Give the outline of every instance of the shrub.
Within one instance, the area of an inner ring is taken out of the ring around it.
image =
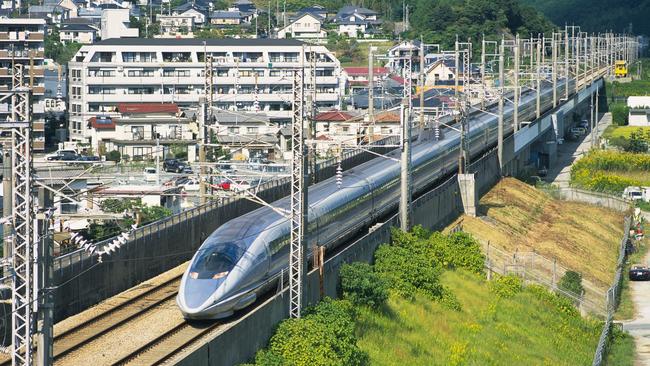
[[[384,304],[388,297],[388,292],[386,283],[374,270],[372,266],[366,263],[357,262],[350,265],[345,264],[340,268],[341,288],[343,297],[348,300],[357,305],[364,305],[373,308],[378,308]]]
[[[498,276],[492,281],[489,284],[490,291],[500,298],[510,298],[514,296],[522,290],[522,283],[520,278],[514,275],[508,275],[504,276]]]
[[[359,366],[367,364],[368,360],[367,356],[356,344],[353,306],[347,301],[338,301],[326,298],[315,307],[305,312],[305,316],[300,319],[288,319],[282,322],[271,339],[268,350],[259,352],[256,357],[256,364],[269,366],[282,365],[310,366],[343,365]]]
[[[447,236],[437,233],[432,235],[429,241],[432,250],[432,254],[442,265],[452,269],[457,267],[467,269],[472,272],[479,274],[483,272],[485,261],[485,257],[482,252],[480,245],[470,234],[462,232],[456,232]]]
[[[562,290],[570,293],[578,297],[582,296],[583,289],[582,282],[582,277],[579,273],[572,271],[567,271],[560,280],[558,287]]]
[[[613,104],[610,109],[612,114],[612,119],[614,124],[620,126],[628,125],[629,109],[626,105],[622,104]]]
[[[119,162],[121,160],[121,156],[120,152],[116,150],[112,150],[106,154],[106,160],[109,161]]]
[[[438,299],[442,294],[443,289],[439,281],[439,276],[441,272],[440,267],[436,266],[436,262],[433,258],[429,258],[424,254],[415,250],[410,250],[416,248],[406,248],[394,245],[381,245],[377,250],[375,254],[375,269],[386,281],[389,287],[400,295],[406,298],[413,299],[416,292],[421,293],[431,299]]]

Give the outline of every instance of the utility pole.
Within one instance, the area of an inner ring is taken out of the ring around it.
[[[535,74],[536,80],[536,117],[538,120],[541,116],[541,73],[540,75],[541,69],[541,39],[539,35],[536,44],[536,70]]]
[[[554,31],[552,34],[551,46],[552,48],[552,75],[553,95],[553,108],[557,107],[557,45],[556,34]]]
[[[159,187],[160,185],[160,155],[159,157],[160,151],[160,143],[158,133],[156,133],[156,156],[155,154],[156,162],[156,182]]]
[[[503,151],[504,129],[504,84],[505,80],[504,75],[504,41],[502,38],[499,48],[499,88],[498,111],[498,153],[499,171],[502,172],[504,164]]]
[[[52,238],[49,226],[49,218],[48,211],[51,207],[51,192],[43,188],[39,188],[38,192],[39,200],[39,211],[36,216],[37,220],[37,229],[36,242],[39,250],[38,271],[39,291],[40,297],[38,301],[38,317],[37,324],[38,328],[37,347],[37,365],[42,366],[52,366],[53,354],[53,295],[51,290],[53,274],[52,261],[53,253]]]
[[[481,79],[482,93],[483,95],[481,99],[481,109],[485,109],[485,105],[486,91],[487,90],[486,83],[485,75],[486,73],[486,43],[484,35],[483,35],[482,39],[481,56]]]
[[[421,36],[420,53],[420,68],[419,72],[420,72],[419,76],[420,92],[419,99],[420,109],[419,124],[420,134],[423,134],[425,125],[425,121],[424,104],[425,100],[424,96],[425,88],[425,66],[424,43],[423,39]]]
[[[306,235],[307,225],[308,189],[304,129],[304,55],[304,48],[300,55],[301,59],[301,67],[295,70],[293,79],[292,120],[292,142],[291,179],[290,256],[289,262],[290,302],[289,314],[291,318],[300,318],[302,308],[306,303],[306,290],[307,248]]]
[[[210,113],[209,108],[204,98],[200,98],[200,102],[201,112],[198,119],[199,125],[199,160],[200,168],[199,187],[200,191],[199,193],[201,206],[207,202],[206,196],[207,194],[207,186],[205,180],[207,175],[206,156],[206,137],[207,132],[206,121]]]
[[[564,45],[565,51],[564,49],[565,79],[565,100],[568,100],[569,96],[569,51],[570,53],[569,44],[568,29],[565,25],[565,41]]]
[[[410,142],[411,138],[410,111],[407,104],[406,106],[403,102],[401,106],[402,132],[402,138],[401,161],[400,166],[401,170],[400,203],[399,211],[400,215],[400,228],[405,232],[410,229],[410,203],[411,199],[410,194],[410,173],[411,155]]]
[[[514,132],[518,131],[519,127],[519,105],[520,87],[519,83],[520,63],[520,41],[518,33],[515,38],[514,53],[514,95],[513,116]]]
[[[374,69],[373,50],[373,46],[371,45],[369,46],[368,63],[368,109],[369,121],[371,124],[374,123]]]
[[[410,208],[411,198],[410,175],[411,153],[410,145],[411,141],[411,116],[412,106],[411,102],[412,92],[412,53],[409,53],[409,57],[404,59],[404,77],[406,81],[404,93],[404,99],[400,108],[401,114],[401,125],[402,129],[401,133],[402,137],[401,156],[400,204],[399,208],[400,220],[400,226],[403,231],[408,231],[410,228]]]

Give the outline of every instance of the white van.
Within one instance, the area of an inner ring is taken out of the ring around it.
[[[147,182],[156,182],[157,180],[157,175],[156,168],[152,167],[146,167],[143,172],[144,174],[144,180]]]
[[[644,195],[643,190],[639,187],[630,186],[625,188],[623,193],[622,196],[623,199],[635,201],[640,200],[644,200]]]

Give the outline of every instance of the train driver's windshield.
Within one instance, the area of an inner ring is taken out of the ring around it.
[[[242,256],[245,251],[234,243],[221,243],[207,248],[206,248],[198,255],[191,268],[190,277],[194,279],[219,279],[225,277],[231,271]]]

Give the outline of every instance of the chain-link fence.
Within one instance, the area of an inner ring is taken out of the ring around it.
[[[551,290],[562,294],[571,299],[581,311],[598,315],[605,316],[607,312],[607,294],[593,282],[583,278],[582,283],[583,291],[580,295],[561,289],[558,284],[562,277],[571,270],[558,263],[556,259],[551,259],[534,252],[507,251],[487,241],[480,241],[486,255],[486,265],[489,277],[493,272],[502,275],[514,274],[520,277],[525,283],[541,285]]]
[[[632,207],[633,203],[620,197],[615,196],[610,193],[606,192],[589,191],[571,187],[560,187],[553,185],[543,184],[539,184],[535,187],[542,190],[557,199],[572,201],[581,202],[604,207],[619,211],[624,212]]]
[[[607,353],[607,349],[611,338],[611,334],[613,316],[618,306],[620,300],[623,271],[625,262],[628,252],[629,234],[632,223],[631,217],[626,217],[624,225],[624,234],[620,243],[616,274],[612,285],[607,292],[607,311],[606,318],[595,353],[592,366],[598,366],[602,365]]]

